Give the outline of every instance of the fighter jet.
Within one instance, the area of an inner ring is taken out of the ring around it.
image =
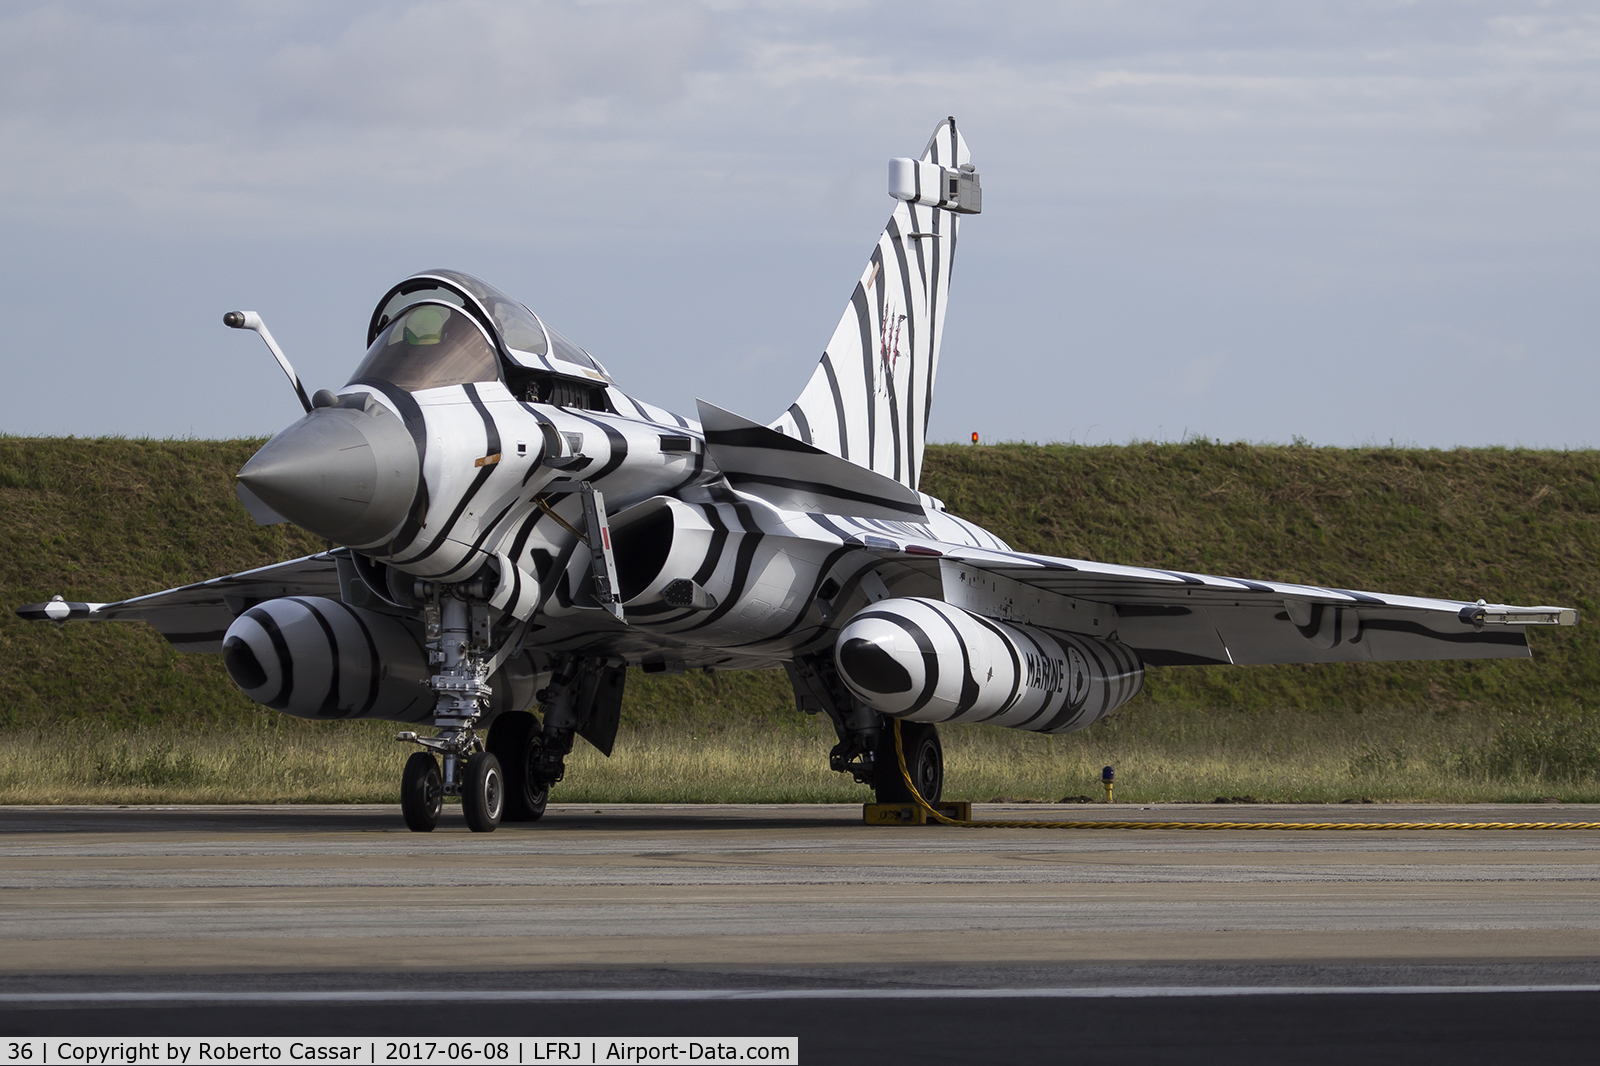
[[[307,413],[264,445],[237,474],[237,496],[258,523],[290,522],[341,546],[314,555],[115,603],[48,602],[18,609],[26,619],[147,621],[179,650],[217,654],[247,697],[288,714],[315,719],[382,719],[433,730],[398,734],[417,748],[401,772],[401,813],[413,831],[433,830],[445,795],[457,795],[472,831],[540,818],[577,737],[611,754],[628,671],[785,669],[801,711],[826,715],[838,734],[829,765],[871,787],[881,802],[939,801],[944,777],[938,725],[979,722],[1052,734],[1083,729],[1137,695],[1147,666],[1528,657],[1527,627],[1576,624],[1576,610],[1441,600],[1144,568],[1018,552],[918,489],[960,219],[982,211],[981,180],[953,118],[940,123],[920,157],[889,162],[892,211],[816,369],[796,402],[765,424],[701,401],[692,420],[628,395],[600,362],[514,298],[468,274],[436,268],[405,278],[382,296],[371,315],[366,352],[343,388],[309,396],[258,314],[230,311],[226,325],[259,333],[288,375]],[[908,774],[901,774],[891,722],[898,719]]]

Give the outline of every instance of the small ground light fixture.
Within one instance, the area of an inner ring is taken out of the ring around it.
[[[971,443],[976,446],[979,442],[979,434],[977,431],[973,431],[971,435]]]
[[[1114,802],[1113,793],[1113,787],[1115,772],[1113,766],[1105,766],[1102,771],[1101,777],[1101,781],[1104,787],[1106,796],[1106,802],[1110,803]]]

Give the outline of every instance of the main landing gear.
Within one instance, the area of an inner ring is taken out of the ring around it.
[[[496,718],[489,731],[486,747],[489,753],[498,760],[504,773],[504,820],[514,822],[536,821],[543,816],[548,802],[550,783],[541,773],[540,767],[544,746],[533,714],[526,712],[507,712]]]
[[[902,721],[900,725],[901,742],[907,771],[919,794],[930,804],[937,803],[941,796],[944,776],[942,745],[934,724]],[[882,731],[874,761],[875,767],[873,785],[877,803],[910,803],[914,801],[901,769],[895,747],[895,734],[891,722]]]
[[[872,786],[878,803],[913,803],[900,767],[892,721],[852,697],[839,678],[830,654],[801,657],[785,665],[800,709],[806,713],[826,713],[840,739],[830,752],[830,766],[833,771],[852,774],[856,781]],[[934,724],[903,721],[899,724],[906,768],[923,799],[932,805],[941,799],[944,775],[942,745]]]

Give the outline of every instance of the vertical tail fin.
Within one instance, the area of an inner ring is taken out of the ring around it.
[[[798,400],[770,427],[916,489],[919,482],[946,307],[946,301],[960,215],[979,213],[982,193],[967,148],[951,117],[937,127],[920,160],[898,159],[890,161],[890,192],[898,201],[818,367]]]

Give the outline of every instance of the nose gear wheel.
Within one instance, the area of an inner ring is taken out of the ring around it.
[[[406,824],[413,832],[430,832],[436,827],[442,807],[443,787],[438,761],[429,751],[419,751],[412,754],[406,762],[402,776],[401,791],[401,809]]]
[[[503,816],[505,796],[505,781],[500,762],[494,754],[485,751],[473,754],[466,760],[461,787],[462,810],[469,829],[474,832],[491,832],[498,826]]]

